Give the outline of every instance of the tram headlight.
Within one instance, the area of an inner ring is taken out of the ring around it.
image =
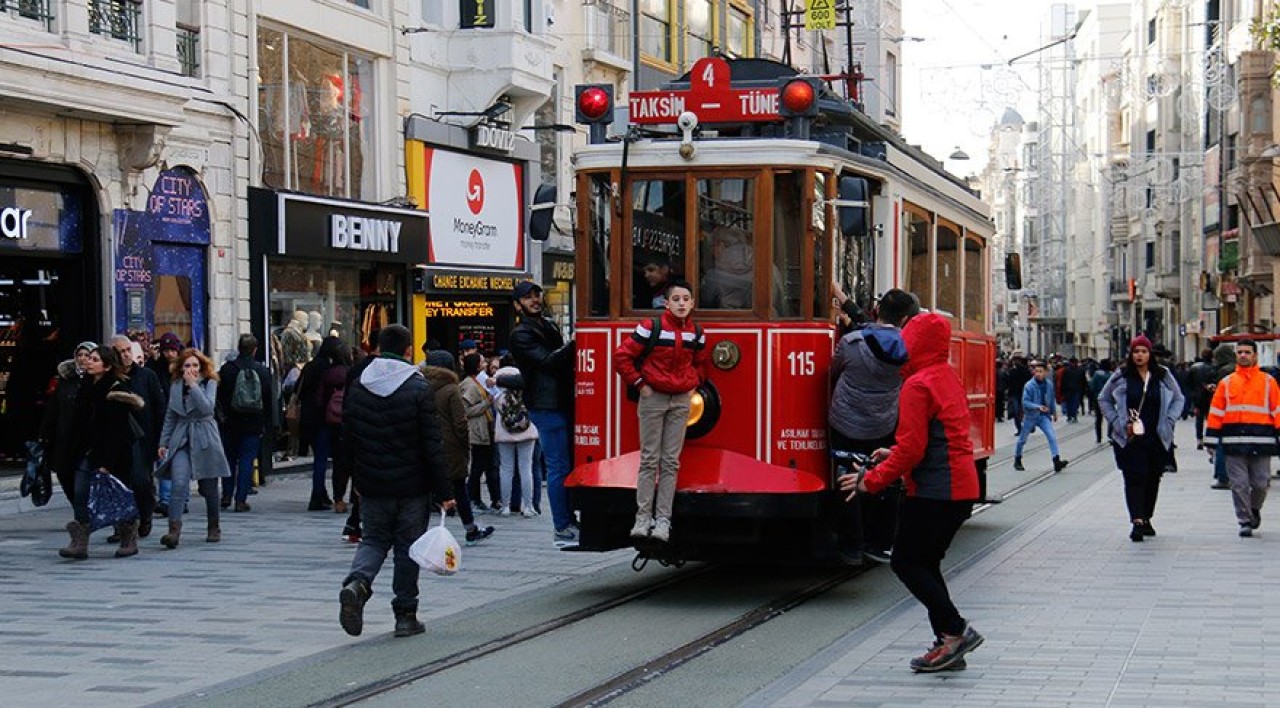
[[[691,402],[689,415],[686,424],[686,439],[692,439],[704,436],[711,431],[719,420],[722,408],[720,397],[718,390],[712,382],[708,381],[700,385],[691,394]]]

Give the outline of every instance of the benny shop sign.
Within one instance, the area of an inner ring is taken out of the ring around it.
[[[432,148],[424,148],[427,204],[423,207],[431,213],[429,263],[433,265],[450,265],[521,270],[525,269],[523,174],[521,165]]]

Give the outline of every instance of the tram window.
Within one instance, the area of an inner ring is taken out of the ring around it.
[[[814,288],[812,317],[823,318],[828,314],[828,257],[827,253],[829,217],[829,208],[826,204],[826,194],[827,174],[819,172],[815,174],[813,217],[814,259],[814,271],[813,284]]]
[[[754,181],[745,179],[706,179],[697,181],[699,237],[699,280],[698,287],[699,307],[710,309],[748,310],[752,308],[755,277],[754,250]]]
[[[917,295],[922,307],[929,308],[934,307],[933,292],[933,271],[931,266],[929,249],[930,235],[930,220],[920,212],[912,210],[904,210],[903,229],[903,240],[909,245],[910,255],[907,265],[906,282],[910,291]]]
[[[589,279],[589,311],[592,316],[607,316],[609,312],[610,253],[611,229],[611,204],[609,179],[607,175],[593,175],[590,179],[588,209],[588,236],[590,248]]]
[[[964,297],[964,328],[981,332],[985,325],[985,310],[987,282],[983,267],[982,244],[976,239],[966,238],[964,244],[964,264],[965,268]]]
[[[804,172],[785,172],[776,175],[774,191],[773,266],[773,280],[771,290],[771,306],[773,317],[799,317],[802,284],[801,247],[808,224],[805,219],[803,194]],[[821,216],[814,214],[814,222],[819,221]]]
[[[665,305],[665,289],[670,280],[683,277],[683,267],[685,259],[685,185],[683,181],[637,180],[632,185],[632,275],[631,304],[634,309],[655,309]]]
[[[937,255],[936,259],[937,281],[937,293],[936,308],[947,314],[958,317],[960,313],[960,292],[959,235],[954,226],[940,222],[937,228]]]

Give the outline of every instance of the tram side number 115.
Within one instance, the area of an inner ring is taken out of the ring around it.
[[[815,353],[811,351],[789,352],[787,356],[790,366],[790,376],[813,376],[816,372],[816,367],[814,359]]]

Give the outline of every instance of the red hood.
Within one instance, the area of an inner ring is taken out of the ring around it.
[[[944,317],[935,313],[924,313],[910,319],[902,331],[909,358],[906,364],[902,366],[900,373],[904,379],[927,367],[949,361],[951,330],[950,322]]]

